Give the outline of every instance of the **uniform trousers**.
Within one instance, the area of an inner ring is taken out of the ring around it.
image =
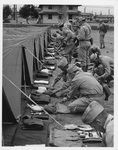
[[[105,96],[104,94],[101,94],[97,95],[92,95],[94,96],[91,95],[83,96],[77,99],[68,105],[68,107],[72,113],[79,113],[84,112],[88,105],[93,101],[97,101],[98,102],[103,106],[104,106],[104,102]]]

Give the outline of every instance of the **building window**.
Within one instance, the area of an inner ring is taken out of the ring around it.
[[[69,19],[73,19],[71,14],[70,16],[69,14]]]
[[[52,14],[49,14],[48,17],[48,19],[52,19]]]
[[[52,5],[49,5],[48,9],[52,9]]]
[[[59,15],[59,19],[62,19],[62,15]]]
[[[69,6],[69,10],[73,10],[73,6]]]

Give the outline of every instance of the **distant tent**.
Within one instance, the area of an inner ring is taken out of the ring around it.
[[[35,57],[33,57],[33,72],[35,72],[36,73],[38,69],[38,64],[37,59],[34,58],[36,57],[37,58],[36,45],[34,40],[34,55]]]

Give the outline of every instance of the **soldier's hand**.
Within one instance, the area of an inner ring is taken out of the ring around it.
[[[56,92],[56,90],[54,90],[50,93],[53,94],[57,93]]]
[[[54,90],[54,86],[52,85],[50,85],[46,87],[50,90]]]
[[[104,83],[103,82],[103,79],[100,75],[97,79],[100,84]]]
[[[51,91],[51,94],[49,94],[53,97],[57,97],[56,94],[56,90]]]
[[[66,47],[66,45],[67,45],[64,41],[62,47]]]
[[[54,90],[54,86],[51,85],[50,88],[50,90]]]
[[[67,100],[67,98],[65,96],[62,100],[62,102],[66,102]]]

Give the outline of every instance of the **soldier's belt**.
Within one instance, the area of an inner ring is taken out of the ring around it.
[[[86,40],[82,39],[84,40],[79,40],[80,42],[83,41],[90,41],[90,39]]]
[[[90,98],[95,97],[101,97],[105,95],[103,94],[82,94],[81,97],[86,97]]]

